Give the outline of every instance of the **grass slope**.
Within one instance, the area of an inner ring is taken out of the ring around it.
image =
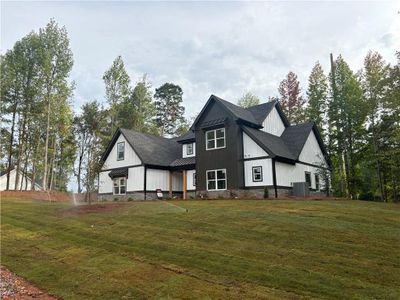
[[[160,202],[129,203],[122,208],[107,212],[73,216],[65,214],[68,204],[38,202],[8,199],[3,199],[1,210],[1,262],[13,271],[52,294],[65,299],[92,299],[199,298],[203,299],[254,298],[307,298],[400,299],[398,280],[400,276],[399,246],[400,242],[400,209],[399,205],[351,201],[191,201],[174,203],[188,209],[187,213],[173,206]]]

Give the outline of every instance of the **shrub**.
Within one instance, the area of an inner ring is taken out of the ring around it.
[[[269,191],[267,187],[264,187],[264,196],[263,194],[264,199],[270,198],[269,197]]]
[[[118,201],[118,198],[116,197],[112,200],[114,201]]]
[[[134,200],[130,197],[126,200],[128,201],[132,201]]]

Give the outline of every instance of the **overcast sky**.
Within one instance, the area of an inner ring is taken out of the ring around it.
[[[122,56],[129,74],[134,82],[145,72],[154,88],[168,81],[180,85],[184,92],[184,102],[188,118],[199,112],[211,93],[235,103],[244,92],[250,91],[265,101],[268,97],[276,95],[278,84],[290,70],[298,74],[304,92],[307,86],[307,78],[314,63],[319,60],[328,73],[330,51],[336,56],[341,53],[354,70],[361,68],[363,59],[369,49],[379,51],[387,61],[394,62],[394,51],[400,48],[400,5],[395,2],[351,2],[322,3],[310,2],[233,2],[225,3],[205,2],[153,3],[129,2],[11,2],[1,1],[1,52],[3,53],[30,31],[45,26],[52,16],[61,25],[65,25],[68,31],[75,64],[70,78],[76,82],[76,89],[72,101],[75,108],[92,99],[104,101],[104,85],[101,76],[118,55]]]

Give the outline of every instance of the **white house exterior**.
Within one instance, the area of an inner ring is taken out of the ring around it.
[[[103,166],[99,176],[99,196],[104,199],[126,198],[137,199],[153,199],[157,197],[156,191],[161,191],[164,197],[203,198],[228,197],[261,197],[267,187],[271,198],[291,194],[293,183],[306,182],[312,193],[321,193],[326,188],[320,171],[329,169],[329,163],[325,149],[316,126],[311,122],[292,126],[286,119],[278,102],[274,101],[245,109],[212,95],[193,124],[189,132],[179,138],[168,139],[124,129],[118,129],[102,158]]]
[[[32,180],[27,176],[20,172],[19,180],[17,184],[16,183],[16,175],[17,173],[15,169],[14,169],[10,171],[9,188],[9,190],[21,190],[23,191],[32,189]],[[6,190],[7,186],[7,173],[5,173],[0,176],[0,191],[2,191]],[[34,190],[41,190],[41,186],[35,182],[34,186]]]

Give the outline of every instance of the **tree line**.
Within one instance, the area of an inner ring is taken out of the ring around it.
[[[166,136],[179,135],[187,130],[188,123],[184,116],[184,108],[182,104],[183,90],[177,85],[168,82],[153,90],[145,74],[133,86],[120,55],[103,75],[107,107],[95,100],[89,101],[82,106],[78,114],[73,112],[72,99],[75,83],[69,79],[73,64],[73,57],[66,28],[59,26],[53,19],[37,32],[33,31],[15,43],[12,49],[0,56],[1,110],[0,171],[7,174],[6,189],[15,185],[18,190],[26,189],[28,184],[20,174],[25,174],[42,186],[43,190],[54,190],[67,191],[71,175],[76,176],[78,184],[78,192],[95,190],[101,155],[115,131],[119,127]],[[16,169],[15,182],[11,183],[10,171]]]
[[[278,97],[268,99],[277,99],[292,125],[312,120],[318,127],[326,146],[332,165],[332,170],[330,176],[331,185],[335,196],[356,199],[388,201],[399,201],[400,185],[400,52],[396,53],[397,62],[394,66],[387,63],[379,53],[370,51],[365,57],[362,69],[354,73],[341,55],[335,59],[330,55],[330,69],[328,74],[325,73],[320,63],[316,62],[310,73],[306,94],[302,95],[299,81],[295,72],[289,72],[278,88]],[[238,100],[239,105],[245,107],[260,104],[259,98],[251,93],[247,93]]]
[[[71,102],[75,84],[69,77],[74,62],[66,28],[51,20],[45,27],[30,33],[15,43],[14,47],[0,56],[1,104],[1,155],[0,170],[8,173],[14,167],[17,171],[18,189],[24,189],[24,182],[18,178],[20,173],[26,174],[36,182],[40,179],[43,189],[67,190],[67,185],[71,176],[76,176],[79,191],[95,191],[101,156],[117,128],[121,127],[162,136],[177,136],[187,131],[190,123],[184,117],[184,108],[182,104],[183,89],[174,83],[166,83],[154,89],[145,75],[132,82],[122,58],[118,56],[103,75],[107,105],[93,99],[81,106],[79,113],[74,113]],[[308,81],[308,88],[303,95],[297,75],[290,71],[277,88],[278,96],[267,99],[278,99],[291,124],[313,120],[320,130],[332,163],[330,178],[334,195],[348,198],[387,201],[398,201],[400,184],[400,53],[396,53],[397,63],[393,65],[388,64],[379,53],[369,52],[365,58],[363,69],[353,72],[342,56],[330,59],[330,69],[327,74],[318,61],[312,69]],[[248,92],[237,103],[245,107],[260,104],[260,98]]]

